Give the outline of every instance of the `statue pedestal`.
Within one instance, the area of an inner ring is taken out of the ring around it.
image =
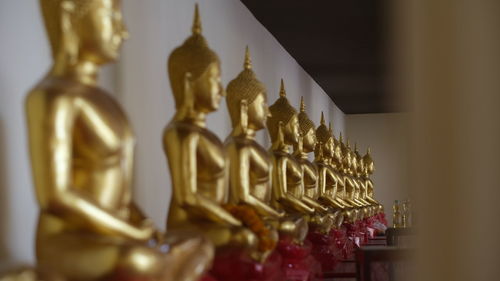
[[[279,253],[275,251],[267,258],[265,262],[261,263],[251,259],[239,250],[226,249],[222,251],[215,256],[213,265],[210,273],[213,279],[201,279],[204,281],[210,281],[214,280],[219,281],[278,281],[284,280],[281,266],[282,262],[282,259]]]
[[[286,281],[303,281],[322,280],[321,264],[311,255],[312,246],[311,242],[306,239],[302,245],[294,243],[288,239],[281,239],[281,237],[277,248],[282,257],[282,268]]]

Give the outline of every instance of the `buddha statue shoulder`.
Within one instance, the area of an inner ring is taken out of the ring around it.
[[[173,189],[167,223],[167,230],[176,232],[193,231],[202,233],[212,241],[217,248],[228,245],[238,245],[244,247],[254,245],[256,238],[250,231],[242,226],[242,222],[230,213],[224,206],[227,202],[228,194],[226,168],[226,156],[223,144],[216,135],[206,128],[206,115],[217,110],[225,93],[221,83],[221,72],[219,59],[215,52],[210,49],[202,33],[199,13],[196,6],[192,35],[180,46],[173,51],[168,60],[168,73],[176,107],[176,111],[172,119],[166,127],[163,136],[163,146],[167,157]]]
[[[267,127],[271,137],[272,145],[271,150],[273,166],[272,185],[272,204],[276,209],[285,211],[289,214],[311,214],[315,211],[301,200],[304,193],[302,178],[302,169],[296,159],[290,152],[290,147],[294,145],[298,142],[299,129],[298,116],[297,112],[289,103],[286,94],[283,80],[281,80],[280,96],[276,102],[269,107],[271,115],[267,121]]]
[[[133,202],[131,189],[133,165],[134,135],[124,111],[113,97],[97,86],[97,82],[100,66],[118,59],[120,46],[128,34],[122,20],[121,0],[41,0],[41,8],[51,47],[54,62],[49,72],[31,91],[26,98],[26,108],[31,162],[37,201],[40,208],[36,238],[37,265],[51,272],[55,272],[70,280],[100,280],[122,274],[132,278],[148,280],[197,280],[210,264],[213,256],[213,248],[210,242],[200,237],[164,236]]]

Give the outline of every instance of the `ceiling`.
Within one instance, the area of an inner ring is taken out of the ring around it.
[[[387,0],[263,0],[241,0],[253,14],[276,38],[280,43],[315,80],[341,109],[345,114],[391,112],[396,111],[391,102],[386,84],[387,76],[387,41],[385,15]]]

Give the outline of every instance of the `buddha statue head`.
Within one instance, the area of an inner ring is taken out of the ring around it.
[[[342,166],[343,172],[348,175],[352,164],[351,161],[350,149],[348,147],[343,141],[342,135],[341,133],[339,140],[341,149],[342,159]]]
[[[120,0],[40,0],[41,9],[51,48],[52,54],[59,67],[64,67],[63,71],[66,71],[68,67],[74,66],[84,62],[88,64],[87,67],[94,65],[102,65],[114,61],[118,58],[122,41],[128,37],[128,33],[123,22]]]
[[[249,129],[256,131],[264,128],[269,114],[269,108],[267,104],[267,93],[265,86],[257,79],[252,67],[248,46],[245,53],[244,68],[235,79],[229,82],[226,92],[227,92],[227,96],[226,101],[233,127],[240,125],[245,129]]]
[[[356,158],[357,164],[356,174],[358,177],[363,175],[365,168],[363,157],[360,154],[357,145],[357,143],[355,143],[354,148],[354,157]]]
[[[206,40],[201,33],[202,29],[198,7],[196,4],[194,19],[191,36],[185,40],[183,44],[175,49],[171,54],[168,60],[168,70],[170,82],[174,97],[176,109],[186,108],[187,107],[194,112],[199,113],[208,113],[217,110],[224,93],[220,78],[221,74],[219,59],[215,52],[209,48]]]
[[[355,170],[357,169],[357,163],[352,150],[349,139],[348,138],[346,143],[347,151],[347,157],[349,158],[348,165],[348,171],[349,175],[353,175]]]
[[[365,167],[365,176],[367,176],[367,177],[373,173],[375,169],[374,164],[374,162],[371,156],[371,151],[369,147],[367,150],[367,153],[364,155],[363,160]]]
[[[315,154],[319,154],[320,150],[321,151],[324,158],[329,159],[333,156],[334,148],[334,141],[332,136],[330,133],[329,129],[326,125],[324,117],[324,113],[322,111],[321,115],[320,124],[317,128],[316,131],[316,135],[318,143],[317,143],[315,151]]]
[[[281,83],[280,92],[280,96],[273,105],[272,104],[269,108],[271,115],[267,120],[267,127],[273,143],[274,143],[282,138],[283,142],[287,145],[294,145],[298,143],[299,129],[298,115],[296,109],[292,106],[290,104],[287,98],[283,80],[282,78]]]
[[[303,149],[305,153],[311,153],[315,148],[317,141],[316,137],[316,133],[314,129],[315,127],[314,123],[312,122],[305,111],[305,105],[303,97],[301,97],[300,111],[298,115],[299,124],[300,130],[300,136],[302,137],[303,145]]]

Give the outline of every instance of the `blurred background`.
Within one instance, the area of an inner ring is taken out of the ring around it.
[[[418,271],[420,280],[497,280],[500,273],[498,262],[500,255],[499,199],[500,177],[500,2],[496,0],[439,0],[322,1],[274,0],[199,0],[205,38],[221,58],[224,84],[236,76],[242,67],[245,46],[249,45],[256,74],[267,86],[270,104],[277,98],[280,78],[284,78],[289,100],[298,108],[300,97],[304,96],[309,116],[318,124],[321,111],[332,122],[336,137],[341,133],[363,152],[370,146],[375,163],[375,197],[383,203],[390,222],[393,201],[410,198],[415,209],[419,232]],[[194,0],[153,0],[143,1],[123,0],[125,19],[132,37],[124,45],[120,62],[104,68],[100,84],[115,96],[124,107],[133,125],[137,137],[134,195],[141,207],[163,229],[170,196],[170,180],[160,141],[162,130],[173,114],[174,107],[166,72],[167,57],[190,33]],[[47,71],[51,60],[37,0],[0,1],[0,261],[33,262],[34,233],[37,211],[28,159],[23,101],[27,92]],[[225,104],[209,117],[208,125],[222,140],[229,134],[230,124]],[[258,140],[267,146],[270,140],[263,131]]]

